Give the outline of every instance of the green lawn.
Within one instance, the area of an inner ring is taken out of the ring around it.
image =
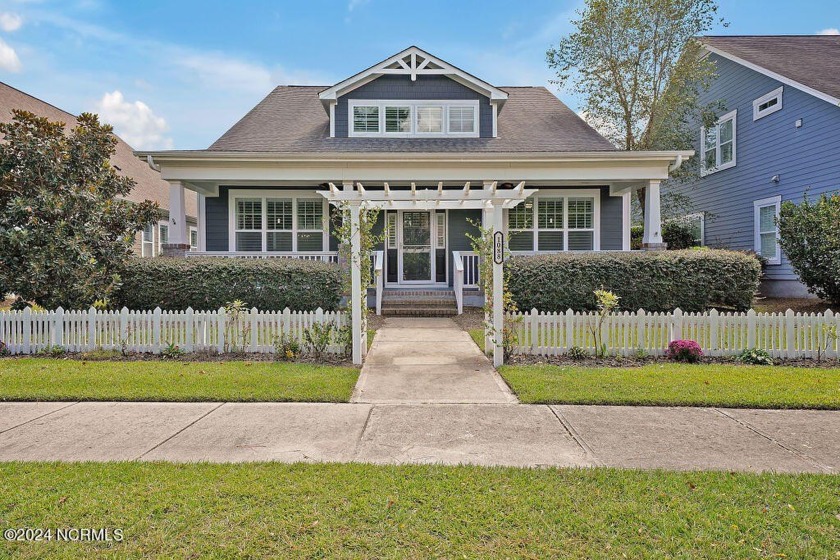
[[[125,535],[121,543],[2,543],[10,555],[20,558],[77,558],[87,556],[114,558],[188,557],[379,558],[614,558],[669,557],[692,558],[833,558],[840,550],[840,498],[837,475],[807,475],[652,472],[604,469],[513,469],[466,467],[259,463],[239,465],[131,463],[90,464],[0,463],[0,527],[82,527],[122,529]]]
[[[298,363],[229,361],[225,362],[137,361],[133,362],[103,361],[84,361],[72,359],[26,358],[0,360],[0,401],[112,400],[117,401],[300,401],[347,402],[360,372],[355,368],[326,366]]]
[[[617,368],[576,367],[548,365],[521,365],[503,366],[499,372],[523,402],[530,403],[709,406],[761,408],[801,408],[840,409],[840,369],[802,368],[778,366],[712,365],[696,365],[658,363],[639,367]]]

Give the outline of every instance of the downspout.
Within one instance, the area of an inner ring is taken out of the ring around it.
[[[681,166],[683,162],[683,157],[680,153],[676,157],[675,163],[669,165],[668,169],[669,173],[671,173],[678,170]]]

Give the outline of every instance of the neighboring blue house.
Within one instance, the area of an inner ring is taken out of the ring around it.
[[[718,77],[701,99],[703,105],[721,100],[724,105],[716,128],[697,131],[697,151],[701,166],[700,176],[695,182],[679,188],[691,198],[702,224],[702,242],[709,246],[756,251],[768,260],[762,290],[764,295],[778,297],[806,296],[807,292],[779,247],[775,222],[782,201],[800,202],[806,193],[811,198],[840,189],[840,36],[733,36],[729,37],[705,37],[700,40],[716,64]]]

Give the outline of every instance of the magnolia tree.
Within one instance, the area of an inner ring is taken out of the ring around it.
[[[807,197],[798,205],[788,201],[782,203],[779,218],[780,245],[795,271],[811,293],[834,304],[840,304],[840,192],[830,195],[824,194],[813,204]]]
[[[157,218],[157,204],[151,202],[133,203],[120,198],[129,194],[134,186],[132,179],[118,175],[109,161],[114,152],[116,143],[111,126],[100,124],[96,115],[82,114],[72,131],[66,132],[64,124],[21,111],[15,111],[13,121],[0,125],[4,141],[0,145],[0,294],[15,293],[21,301],[34,302],[44,307],[87,308],[98,300],[107,299],[120,280],[120,269],[131,253],[136,232]]]

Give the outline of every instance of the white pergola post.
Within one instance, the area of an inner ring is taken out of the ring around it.
[[[179,181],[171,181],[170,185],[169,218],[169,244],[178,245],[189,244],[189,239],[187,235],[187,227],[185,205],[185,194],[183,184]]]
[[[493,357],[494,366],[498,367],[504,364],[503,332],[504,326],[503,292],[504,288],[503,283],[503,262],[498,262],[494,257],[493,268],[493,326],[494,330]],[[495,202],[492,209],[493,223],[493,232],[494,238],[498,232],[504,234],[503,227],[503,207],[501,202]]]
[[[660,180],[651,180],[646,187],[645,198],[644,221],[643,248],[650,250],[658,250],[667,248],[662,239],[662,229],[660,199]]]
[[[351,308],[352,330],[352,360],[354,364],[361,365],[363,357],[362,344],[363,340],[362,333],[364,327],[362,323],[362,304],[361,265],[360,212],[360,203],[350,203],[349,208],[351,227]]]

